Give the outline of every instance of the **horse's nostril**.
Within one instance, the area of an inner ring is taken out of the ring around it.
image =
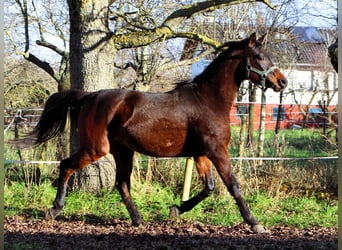
[[[282,87],[286,87],[287,85],[287,80],[288,79],[284,78],[280,80],[280,84]]]

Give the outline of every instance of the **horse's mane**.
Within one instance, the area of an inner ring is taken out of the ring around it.
[[[172,91],[181,87],[192,87],[197,84],[200,83],[202,78],[207,78],[207,75],[208,76],[212,77],[213,73],[221,63],[229,58],[228,55],[232,53],[233,51],[238,50],[244,49],[246,47],[246,43],[250,40],[248,38],[243,40],[237,41],[231,41],[224,43],[215,50],[218,52],[222,51],[221,52],[200,74],[194,77],[194,79],[189,79],[174,83],[175,87]]]
[[[246,45],[246,43],[250,40],[248,39],[243,39],[245,40],[237,41],[233,41],[227,42],[223,44],[216,50],[221,51],[222,51],[203,71],[203,72],[198,75],[194,78],[195,83],[196,82],[202,78],[206,78],[206,76],[208,76],[212,77],[213,73],[213,72],[217,71],[217,67],[219,67],[222,62],[233,57],[229,57],[229,56],[233,51],[245,49]]]

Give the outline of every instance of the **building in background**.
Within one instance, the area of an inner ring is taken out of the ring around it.
[[[328,47],[336,38],[337,34],[337,30],[325,29],[321,29],[313,27],[295,27],[289,32],[276,33],[275,37],[269,38],[270,43],[267,44],[267,50],[271,52],[272,59],[281,69],[288,79],[288,87],[283,91],[282,98],[280,102],[280,94],[276,93],[271,90],[267,90],[266,97],[266,129],[275,129],[279,111],[279,124],[280,128],[291,128],[312,127],[335,126],[337,123],[337,105],[338,75],[331,64],[328,54]],[[248,115],[249,99],[249,95],[244,95],[241,101],[236,104],[231,113],[231,124],[239,124],[241,115]],[[261,97],[261,90],[258,88],[256,98],[254,127],[259,129],[259,124]],[[210,62],[210,60],[202,59],[192,65],[192,77],[198,75]]]

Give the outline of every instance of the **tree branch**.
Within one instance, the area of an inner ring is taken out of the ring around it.
[[[24,19],[25,40],[25,51],[23,52],[17,47],[11,35],[7,32],[6,33],[14,47],[16,54],[21,55],[27,60],[31,62],[42,69],[46,72],[56,80],[58,81],[57,79],[54,71],[50,64],[38,58],[34,55],[30,53],[30,46],[29,27],[28,12],[27,4],[27,0],[24,0],[21,4],[20,0],[16,0],[16,2],[19,6]]]
[[[189,65],[190,65],[198,61],[202,58],[215,52],[217,50],[215,49],[210,49],[202,53],[198,56],[194,58],[191,58],[183,60],[176,62],[172,61],[163,65],[157,69],[157,73],[174,68],[176,64],[177,68],[178,67]]]
[[[38,45],[48,48],[52,50],[63,57],[68,56],[68,52],[65,51],[57,47],[57,46],[46,41],[37,40],[36,43]]]
[[[29,61],[33,63],[37,66],[44,70],[45,71],[56,80],[57,80],[53,69],[50,65],[50,64],[46,62],[41,60],[32,54],[28,52],[29,53],[25,53],[24,58]]]
[[[219,7],[238,4],[244,3],[257,2],[261,2],[265,4],[272,9],[276,8],[270,4],[269,0],[218,0],[214,1],[211,0],[192,4],[188,5],[181,9],[179,9],[175,11],[168,17],[166,19],[162,25],[163,26],[167,26],[173,29],[185,20],[196,14],[213,11],[217,8]]]
[[[201,44],[206,44],[214,48],[217,48],[221,46],[222,45],[221,43],[206,36],[200,34],[188,32],[175,32],[174,34],[173,32],[173,37],[184,38],[185,38],[197,41],[203,43]]]
[[[202,13],[206,11],[213,11],[215,8],[225,6],[236,4],[244,3],[257,2],[261,2],[265,4],[272,9],[276,9],[270,4],[269,0],[218,0],[214,1],[210,0],[202,2],[188,5],[181,9],[179,9],[174,12],[166,18],[162,25],[154,29],[148,30],[133,31],[128,33],[120,34],[113,34],[110,41],[115,48],[119,49],[136,47],[145,46],[151,44],[155,42],[159,42],[165,40],[178,37],[193,39],[213,47],[216,48],[220,46],[220,43],[210,38],[199,34],[183,32],[176,32],[174,31],[177,27],[181,23],[195,14]]]
[[[27,5],[27,1],[25,0],[23,1],[23,5],[20,1],[21,0],[16,0],[16,1],[19,6],[24,19],[24,23],[25,37],[25,52],[28,51],[29,51],[29,24],[28,20]]]

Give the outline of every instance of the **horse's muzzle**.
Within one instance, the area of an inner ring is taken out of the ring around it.
[[[282,78],[277,81],[277,85],[273,85],[272,88],[275,92],[279,92],[283,91],[286,87],[288,83],[287,79],[285,78],[286,77]]]
[[[281,79],[279,80],[279,84],[282,89],[286,88],[288,82],[286,78]]]

